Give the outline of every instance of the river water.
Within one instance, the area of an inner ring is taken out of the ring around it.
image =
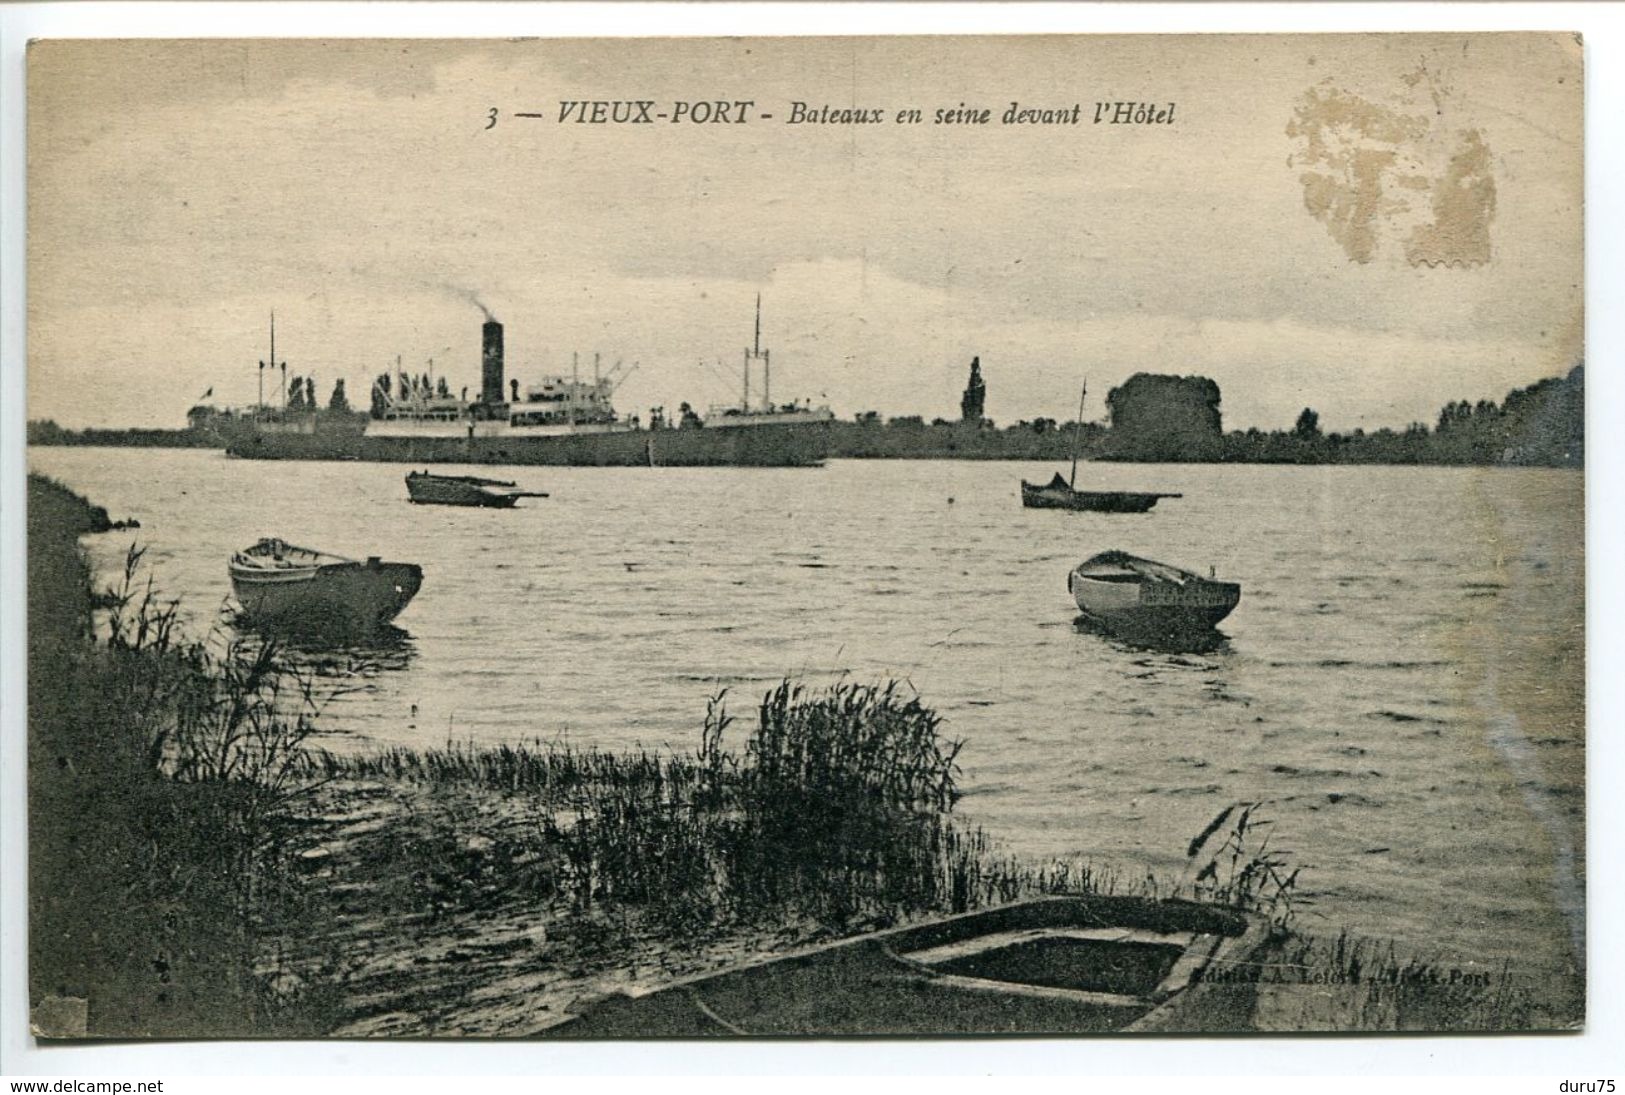
[[[346,555],[420,562],[423,590],[398,620],[399,640],[369,654],[368,688],[336,698],[323,715],[323,745],[336,750],[563,739],[577,745],[693,748],[708,698],[724,688],[740,716],[786,674],[809,682],[902,680],[945,718],[945,733],[963,740],[960,813],[1019,855],[1077,857],[1178,879],[1187,842],[1227,803],[1256,800],[1317,901],[1300,922],[1319,934],[1347,926],[1465,970],[1497,969],[1508,958],[1579,1012],[1584,954],[1583,478],[1572,470],[1088,465],[1079,486],[1183,492],[1142,516],[1024,511],[1017,480],[1046,480],[1055,468],[1025,463],[837,461],[822,469],[471,469],[552,493],[506,512],[408,505],[401,466],[359,463],[258,463],[195,450],[32,448],[29,463],[142,528],[87,538],[92,557],[110,576],[131,542],[143,543],[163,589],[182,597],[196,631],[208,628],[229,592],[226,557],[266,534]],[[1065,575],[1083,557],[1114,547],[1241,582],[1244,594],[1215,651],[1175,654],[1136,650],[1077,627]]]

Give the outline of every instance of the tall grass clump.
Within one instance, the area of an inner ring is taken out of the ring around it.
[[[834,928],[887,922],[918,912],[962,911],[1036,891],[1045,880],[999,853],[986,835],[953,822],[960,743],[944,737],[940,716],[899,686],[845,683],[821,690],[787,680],[766,693],[743,725],[727,712],[725,693],[710,699],[695,750],[678,754],[616,753],[557,744],[417,751],[393,749],[354,758],[315,753],[305,767],[309,777],[407,779],[435,785],[473,784],[529,803],[530,829],[510,852],[526,868],[513,876],[537,898],[562,900],[578,913],[642,912],[675,929],[719,924],[809,922]]]
[[[749,908],[773,908],[789,903],[825,918],[842,921],[871,910],[917,910],[941,905],[942,869],[950,841],[945,821],[955,801],[956,757],[961,745],[940,735],[941,719],[916,698],[901,696],[895,681],[884,686],[845,684],[820,693],[786,681],[764,697],[757,710],[757,725],[737,758],[722,749],[727,718],[717,703],[707,715],[701,757],[723,818],[726,878],[733,900]]]
[[[36,1008],[49,998],[84,1001],[85,1030],[43,1029],[41,1033],[122,1036],[307,1033],[291,999],[270,991],[257,965],[259,928],[279,909],[302,901],[287,868],[296,821],[291,808],[303,784],[294,764],[311,730],[314,701],[308,684],[284,669],[274,647],[185,639],[176,624],[177,608],[142,571],[142,552],[131,547],[118,585],[97,595],[76,537],[100,529],[93,508],[55,483],[29,478],[29,653],[30,991]]]
[[[794,916],[835,924],[941,906],[950,836],[947,815],[953,804],[956,745],[940,737],[940,719],[916,699],[901,697],[896,686],[843,685],[819,692],[786,681],[762,698],[754,727],[737,750],[728,748],[732,721],[719,694],[709,703],[699,747],[694,754],[665,758],[639,753],[619,757],[560,749],[549,752],[542,785],[561,809],[544,814],[543,835],[562,856],[562,878],[577,906],[637,904],[668,920],[709,921]]]

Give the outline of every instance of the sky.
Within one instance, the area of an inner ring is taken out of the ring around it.
[[[194,402],[253,403],[273,309],[279,357],[326,392],[343,376],[354,404],[395,360],[478,390],[481,305],[505,322],[509,377],[569,373],[572,356],[637,366],[615,395],[621,412],[735,400],[758,293],[776,400],[807,398],[839,412],[955,417],[972,355],[981,358],[992,419],[1072,418],[1081,382],[1091,390],[1085,418],[1104,418],[1104,393],[1137,371],[1207,375],[1220,384],[1225,428],[1288,428],[1305,405],[1332,431],[1431,421],[1448,400],[1494,398],[1580,363],[1582,354],[1581,76],[1578,44],[1561,35],[345,41],[45,42],[32,48],[29,69],[29,416],[72,426],[179,426]],[[589,125],[558,121],[561,101],[650,100],[668,116],[678,102],[751,100],[748,124]],[[1096,102],[1175,104],[1171,124],[1095,124]],[[880,125],[788,124],[794,104],[881,110]],[[1010,106],[1079,109],[1079,125],[1001,125]],[[932,124],[936,110],[989,108],[990,125]],[[906,107],[922,110],[921,124],[893,120]]]

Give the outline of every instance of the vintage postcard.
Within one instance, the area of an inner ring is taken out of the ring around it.
[[[483,40],[38,40],[28,52],[28,997],[36,1038],[773,1037],[1579,1030],[1587,1019],[1582,42],[1556,33]]]

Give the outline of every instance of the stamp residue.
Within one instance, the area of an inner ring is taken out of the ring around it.
[[[1285,132],[1298,143],[1288,165],[1299,168],[1305,209],[1323,224],[1353,262],[1370,263],[1386,244],[1398,248],[1411,265],[1477,266],[1491,258],[1490,228],[1497,202],[1491,151],[1480,130],[1450,126],[1449,90],[1440,88],[1424,65],[1403,80],[1412,87],[1426,81],[1432,109],[1406,110],[1383,105],[1337,87],[1328,80],[1304,92]]]

